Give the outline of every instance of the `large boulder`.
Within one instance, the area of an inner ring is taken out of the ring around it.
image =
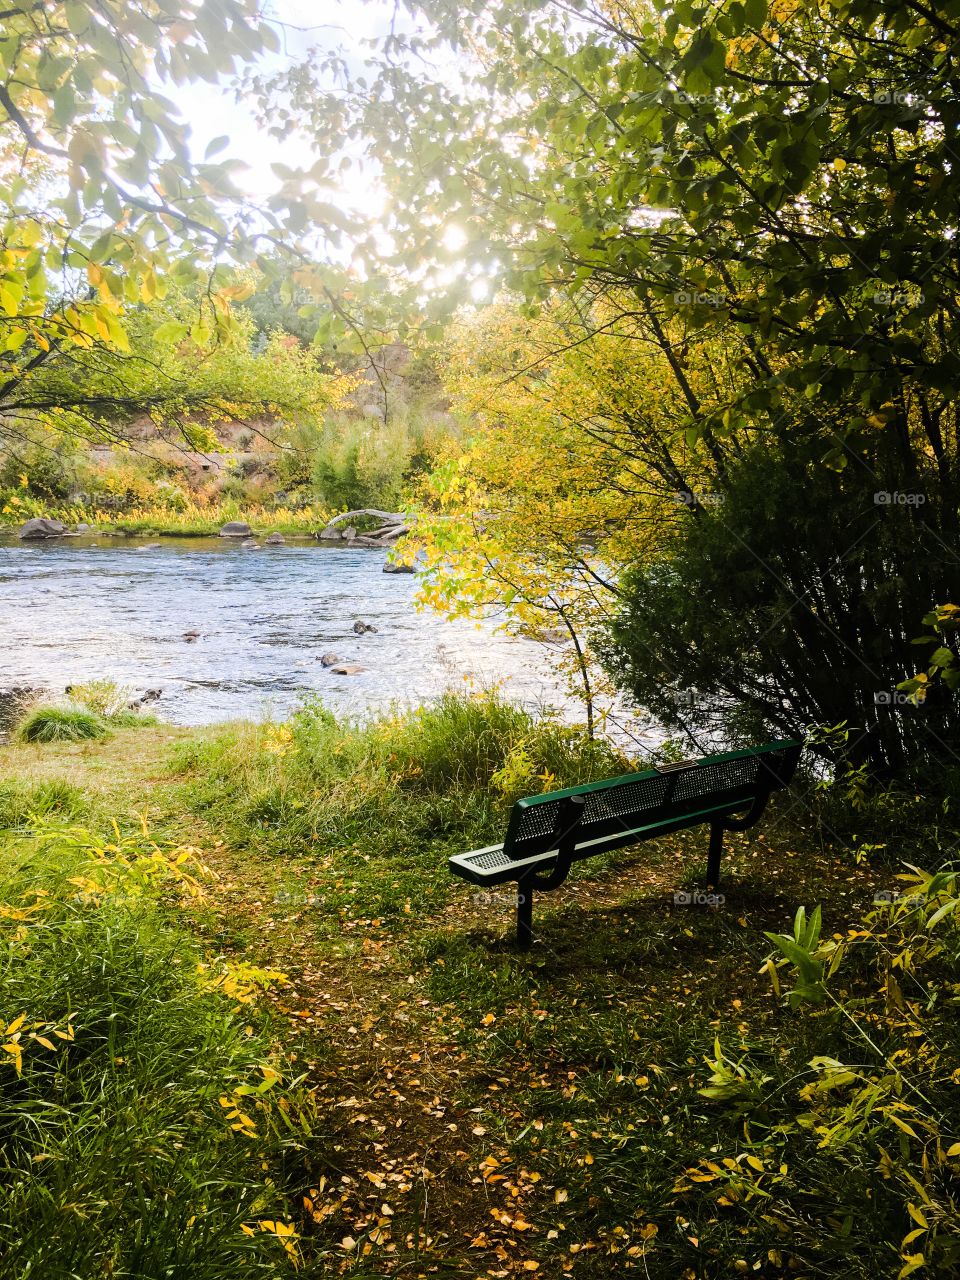
[[[265,545],[281,545],[285,544],[285,538],[280,532],[272,532],[265,538]]]
[[[383,572],[390,574],[411,574],[415,572],[415,567],[411,564],[399,563],[388,561],[383,565]]]
[[[365,672],[365,668],[359,664],[341,663],[328,668],[332,674],[351,676]]]
[[[19,536],[21,540],[38,540],[64,536],[67,532],[65,527],[61,522],[50,518],[41,517],[28,520],[20,529]]]
[[[223,525],[219,533],[219,537],[232,538],[250,538],[252,531],[248,523],[240,521],[230,521]]]

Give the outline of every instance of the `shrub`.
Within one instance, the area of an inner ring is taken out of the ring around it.
[[[70,686],[68,690],[70,701],[107,721],[111,726],[126,727],[157,724],[157,718],[129,706],[133,691],[129,687],[121,686],[110,680],[95,680],[82,685]]]
[[[102,717],[92,712],[80,709],[57,707],[38,707],[28,712],[15,731],[15,739],[24,742],[78,741],[104,738],[109,731],[106,723]]]

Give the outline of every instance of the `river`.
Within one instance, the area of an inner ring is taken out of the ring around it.
[[[163,697],[151,708],[173,723],[202,724],[234,719],[284,718],[308,695],[317,695],[335,714],[361,717],[393,705],[420,705],[447,689],[476,689],[499,685],[504,695],[536,712],[555,707],[569,717],[583,717],[565,693],[544,645],[499,633],[492,624],[446,619],[415,607],[416,582],[411,574],[384,574],[381,552],[295,543],[253,551],[220,538],[164,538],[159,547],[135,539],[100,536],[35,543],[0,540],[0,687],[24,685],[60,693],[67,685],[108,678],[137,692],[161,687]],[[322,666],[320,656],[329,653],[365,669],[357,675],[336,675]],[[377,629],[358,636],[352,627],[359,620]]]

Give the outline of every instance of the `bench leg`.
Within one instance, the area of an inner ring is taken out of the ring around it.
[[[532,921],[533,891],[532,877],[525,879],[521,879],[517,884],[516,926],[517,930],[517,943],[520,948],[527,949],[532,945],[533,939]]]
[[[714,889],[718,886],[720,878],[720,865],[722,850],[724,829],[721,823],[716,822],[711,824],[706,877],[708,888]]]

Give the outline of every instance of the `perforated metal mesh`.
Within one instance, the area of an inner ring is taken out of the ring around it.
[[[500,849],[479,852],[466,859],[472,865],[482,870],[491,870],[498,867],[511,865],[513,860]]]
[[[633,819],[641,816],[645,811],[662,805],[670,786],[670,778],[665,775],[622,784],[587,796],[581,825],[587,827],[606,820],[623,817]]]
[[[555,830],[560,806],[559,802],[548,802],[543,804],[533,805],[524,811],[521,826],[516,838],[520,842],[544,837],[553,834]]]
[[[573,824],[577,844],[621,840],[626,835],[655,827],[672,830],[701,811],[715,811],[728,804],[733,812],[771,788],[786,786],[796,763],[798,743],[782,749],[726,757],[680,769],[615,780],[576,789],[573,794],[582,797],[583,807],[577,822],[576,808],[563,796],[521,800],[514,806],[504,843],[508,860],[521,859],[557,848]]]
[[[754,785],[757,778],[758,762],[756,757],[747,757],[702,766],[678,775],[673,800],[680,801]]]

